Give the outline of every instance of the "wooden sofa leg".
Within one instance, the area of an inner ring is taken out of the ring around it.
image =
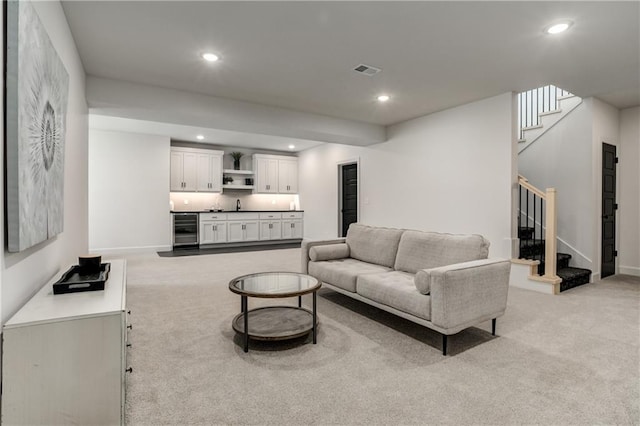
[[[496,327],[496,321],[497,319],[495,318],[493,319],[492,320],[492,335],[496,336],[495,335]]]
[[[443,334],[442,337],[442,352],[443,356],[446,356],[447,352],[447,335]]]

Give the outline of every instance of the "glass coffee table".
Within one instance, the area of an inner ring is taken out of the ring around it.
[[[322,284],[315,278],[305,274],[290,272],[264,272],[237,277],[230,281],[229,290],[241,296],[241,313],[232,320],[232,328],[238,333],[244,335],[244,352],[248,352],[249,338],[260,340],[281,340],[297,338],[312,332],[313,336],[313,343],[316,344],[317,327],[318,323],[316,311],[316,293]],[[269,306],[248,310],[248,297],[263,298],[279,298],[298,297],[298,306]],[[302,307],[302,295],[313,293],[313,307],[311,311]]]

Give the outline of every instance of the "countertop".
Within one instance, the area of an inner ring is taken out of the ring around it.
[[[304,210],[248,210],[242,209],[238,211],[234,210],[213,211],[209,210],[180,210],[178,211],[174,210],[170,210],[170,213],[271,213],[275,212],[275,213],[298,212],[304,212]]]

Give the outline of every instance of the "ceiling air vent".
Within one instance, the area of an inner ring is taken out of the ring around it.
[[[354,68],[354,72],[355,71],[361,74],[369,76],[373,76],[381,71],[381,69],[374,67],[362,64],[361,64]]]

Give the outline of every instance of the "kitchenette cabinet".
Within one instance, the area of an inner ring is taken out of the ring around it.
[[[282,238],[282,213],[260,213],[260,240],[277,240]]]
[[[212,244],[225,243],[228,241],[227,230],[227,215],[219,213],[201,213],[199,222],[200,242],[201,245],[206,244]]]
[[[170,174],[170,191],[175,192],[222,192],[222,160],[224,152],[215,150],[177,147],[171,147]]]
[[[277,193],[294,194],[298,192],[298,159],[294,157],[260,154],[254,154],[254,168],[256,175],[256,184],[254,193]]]
[[[229,213],[227,225],[228,233],[228,242],[234,242],[255,241],[259,240],[259,213],[241,213]]]
[[[289,212],[283,214],[282,227],[282,239],[299,239],[303,238],[303,212]]]
[[[222,175],[223,155],[223,151],[213,151],[211,152],[202,152],[197,154],[197,192],[222,192]]]
[[[172,148],[170,156],[170,191],[195,191],[197,187],[197,157],[196,153]]]
[[[298,162],[297,158],[291,159],[278,159],[278,183],[279,193],[292,194],[298,193]]]
[[[278,160],[269,155],[254,155],[255,164],[254,169],[256,172],[256,192],[261,193],[278,193]]]

